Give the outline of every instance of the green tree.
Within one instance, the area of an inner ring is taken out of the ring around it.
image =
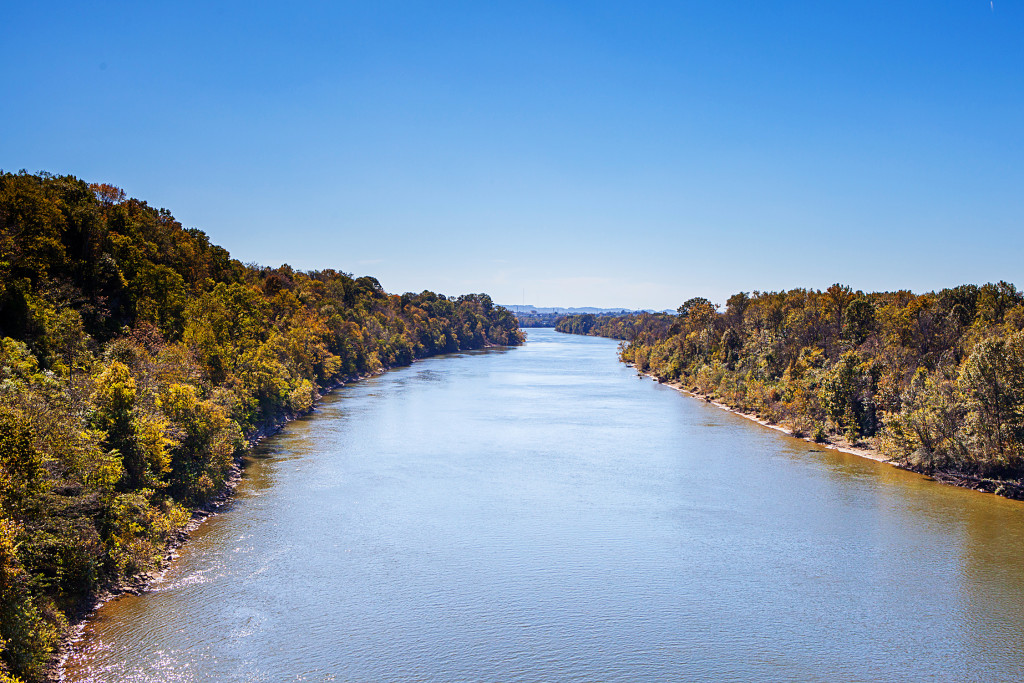
[[[155,416],[147,415],[136,407],[137,394],[135,381],[127,366],[114,360],[99,378],[93,401],[97,407],[92,419],[94,426],[105,433],[104,446],[119,455],[124,468],[124,478],[121,483],[123,489],[159,488],[165,485],[160,476],[170,471],[170,458],[167,448],[171,442],[165,436],[166,424]]]
[[[0,674],[6,669],[17,676],[22,676],[32,680],[41,680],[49,660],[57,645],[61,629],[66,623],[62,618],[56,619],[56,623],[48,621],[32,595],[29,576],[19,558],[18,549],[18,539],[24,532],[20,526],[11,520],[0,517],[0,658],[5,666],[0,666]]]
[[[1007,338],[995,337],[984,340],[975,347],[965,362],[959,380],[959,386],[965,397],[968,409],[966,426],[972,448],[987,455],[995,468],[1003,473],[1016,471],[1020,467],[1024,440],[1024,332],[1019,332]]]

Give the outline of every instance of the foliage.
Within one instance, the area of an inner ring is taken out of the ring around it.
[[[109,185],[89,185],[75,177],[0,173],[0,676],[39,681],[71,613],[99,589],[154,567],[166,543],[190,518],[190,510],[222,490],[249,438],[289,416],[310,410],[323,391],[338,383],[434,354],[523,342],[515,316],[482,293],[449,298],[429,291],[389,296],[375,279],[329,270],[310,272],[242,265],[198,230],[186,230],[164,209],[157,210]]]
[[[608,318],[569,315],[560,320],[556,330],[628,340],[621,352],[622,359],[663,380],[678,381],[688,388],[790,428],[818,441],[870,442],[906,466],[922,470],[1014,479],[1024,476],[1024,306],[1024,297],[1012,284],[1001,282],[979,286],[968,285],[917,295],[906,291],[865,293],[837,283],[826,290],[739,293],[729,298],[722,312],[704,298],[692,298],[679,307],[677,316],[630,315]]]
[[[638,314],[608,315],[580,314],[563,316],[557,320],[555,327],[557,331],[576,334],[600,336],[630,341],[640,334],[646,335],[668,330],[672,317],[666,314],[636,313]]]

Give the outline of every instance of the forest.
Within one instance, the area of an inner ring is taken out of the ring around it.
[[[966,285],[920,294],[904,291],[865,293],[837,283],[824,291],[807,289],[734,294],[722,308],[699,296],[680,305],[676,314],[644,314],[602,318],[585,315],[563,317],[556,325],[558,331],[623,339],[620,358],[661,381],[679,382],[683,388],[819,441],[873,447],[901,466],[948,481],[1020,499],[1024,490],[1024,342],[1024,295],[1009,283]]]
[[[332,270],[306,272],[241,264],[198,229],[184,229],[166,209],[156,209],[108,184],[90,184],[75,177],[24,173],[0,173],[0,682],[43,680],[68,626],[87,609],[100,591],[114,590],[157,565],[169,541],[189,522],[194,511],[222,492],[249,444],[290,417],[308,412],[322,393],[344,382],[434,354],[523,342],[515,316],[483,293],[449,297],[428,291],[388,295],[375,279]]]

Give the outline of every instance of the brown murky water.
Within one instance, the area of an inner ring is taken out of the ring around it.
[[[1024,680],[1024,504],[939,485],[913,474],[797,441],[659,386],[616,362],[615,342],[533,329],[526,347],[428,360],[342,390],[310,418],[294,423],[255,454],[231,509],[205,523],[151,594],[112,601],[97,614],[65,669],[68,681],[639,681],[643,680],[958,681]]]

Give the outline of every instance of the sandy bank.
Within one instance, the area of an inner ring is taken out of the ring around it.
[[[858,447],[827,442],[818,442],[809,437],[801,437],[794,435],[791,429],[767,421],[751,413],[746,413],[703,395],[686,389],[679,381],[661,381],[656,377],[648,373],[642,373],[647,377],[691,397],[701,400],[711,405],[769,428],[822,447],[850,454],[884,463],[894,464],[891,460],[876,449],[868,447]]]
[[[890,465],[897,468],[916,473],[936,482],[986,493],[990,493],[1011,499],[1024,501],[1024,482],[980,477],[957,472],[934,472],[928,473],[904,466],[887,457],[874,448],[866,447],[855,447],[847,444],[825,443],[815,441],[808,437],[795,436],[790,429],[776,424],[772,424],[751,413],[746,413],[703,395],[686,389],[679,381],[661,381],[656,377],[648,373],[643,373],[644,376],[689,396],[703,401],[711,405],[769,428],[822,447],[850,454]]]

